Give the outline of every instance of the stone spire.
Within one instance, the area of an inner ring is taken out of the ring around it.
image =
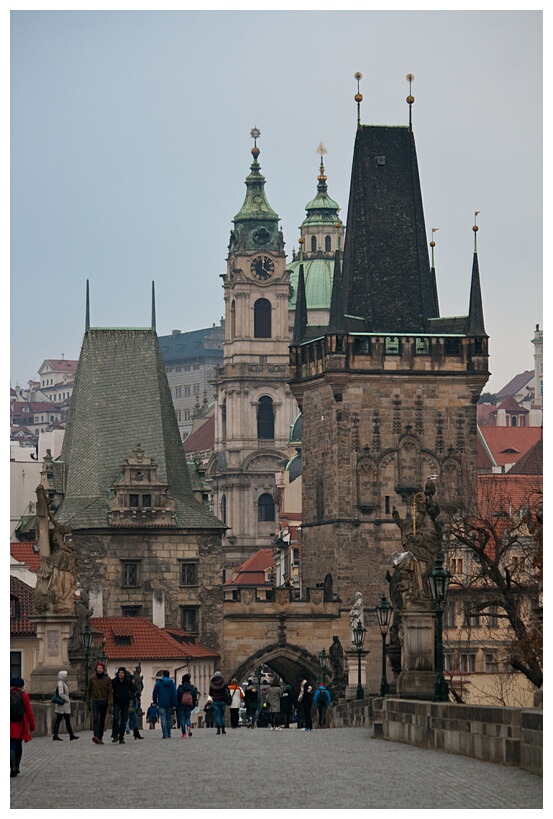
[[[474,246],[472,272],[469,305],[469,313],[467,335],[472,336],[486,336],[484,324],[483,309],[479,271],[477,245],[477,235],[478,227],[476,223],[476,217],[479,212],[475,212],[475,223],[473,227],[474,237]]]

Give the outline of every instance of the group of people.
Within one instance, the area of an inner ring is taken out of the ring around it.
[[[325,728],[326,712],[331,702],[330,694],[322,682],[316,687],[304,678],[296,697],[290,685],[281,686],[275,677],[270,683],[265,679],[259,690],[255,680],[250,679],[244,689],[234,677],[228,685],[220,672],[216,671],[210,681],[209,693],[204,708],[206,727],[216,727],[217,735],[226,734],[225,711],[228,706],[230,714],[230,726],[233,730],[239,726],[241,707],[246,709],[247,728],[253,729],[257,725],[269,725],[273,731],[291,727],[295,712],[298,725],[305,731],[313,730],[312,711],[316,707],[318,727]],[[138,728],[138,713],[140,702],[140,693],[133,677],[122,665],[113,679],[107,674],[105,664],[99,661],[88,683],[87,704],[92,713],[93,731],[92,743],[102,745],[108,709],[113,710],[112,743],[125,743],[125,732],[132,730],[135,739],[143,739]],[[170,738],[174,723],[180,729],[182,738],[192,737],[191,715],[198,705],[198,689],[192,684],[190,673],[185,673],[178,688],[167,670],[154,685],[151,704],[145,716],[151,730],[160,721],[163,739]],[[35,724],[32,706],[21,677],[13,677],[11,682],[10,749],[11,777],[18,775],[24,742],[30,741]],[[56,716],[53,728],[53,740],[60,742],[59,729],[63,719],[71,741],[79,739],[71,725],[71,707],[66,670],[60,670],[56,690],[59,698],[55,705]]]

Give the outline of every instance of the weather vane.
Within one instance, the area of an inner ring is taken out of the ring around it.
[[[411,73],[406,74],[406,79],[409,83],[409,94],[406,99],[409,106],[409,130],[412,131],[412,104],[414,103],[415,99],[411,92],[411,85],[414,79],[414,75]]]
[[[473,227],[474,235],[474,251],[476,254],[477,250],[477,238],[478,226],[476,223],[476,219],[480,212],[481,211],[475,211],[474,218],[474,223]]]
[[[361,72],[355,72],[354,77],[357,81],[357,92],[354,98],[357,103],[358,114],[357,121],[358,129],[360,126],[360,104],[363,99],[363,97],[360,92],[359,87],[359,82],[362,77],[363,76]]]
[[[256,148],[256,142],[257,138],[259,138],[261,134],[261,131],[255,126],[251,129],[250,134],[251,136],[254,140],[254,145]]]
[[[318,180],[326,180],[326,176],[324,174],[324,168],[323,157],[327,152],[327,150],[322,141],[321,141],[319,145],[316,150],[316,152],[321,158],[319,175]]]
[[[436,244],[434,240],[434,233],[438,231],[440,229],[432,227],[431,232],[432,230],[432,239],[430,243],[432,258],[432,267],[434,267],[434,248]]]

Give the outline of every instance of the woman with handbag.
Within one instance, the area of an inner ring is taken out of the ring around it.
[[[23,690],[25,683],[21,677],[12,677],[10,683],[11,700],[10,729],[10,759],[11,777],[17,776],[20,772],[20,765],[23,747],[23,743],[32,740],[31,734],[35,729],[35,720],[29,696]]]
[[[58,698],[55,702],[55,706],[56,720],[54,726],[53,740],[62,741],[59,735],[59,729],[62,719],[65,719],[65,724],[71,740],[80,739],[74,732],[71,725],[70,716],[71,710],[69,694],[69,690],[66,681],[68,673],[65,669],[58,672],[58,678],[56,692]]]

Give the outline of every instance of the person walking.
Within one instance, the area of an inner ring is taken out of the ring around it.
[[[137,695],[134,699],[129,702],[128,717],[128,722],[127,724],[129,731],[132,730],[134,738],[140,740],[143,738],[139,731],[138,722],[138,712],[140,708],[140,699]]]
[[[311,712],[313,704],[313,686],[305,679],[301,681],[300,691],[297,701],[302,703],[303,719],[304,724],[303,731],[312,731],[312,721]]]
[[[152,702],[147,711],[146,720],[148,724],[150,729],[154,730],[158,719],[158,713],[156,705]]]
[[[214,727],[215,714],[214,711],[213,701],[212,697],[208,695],[205,703],[203,708],[205,717],[205,727],[210,728]]]
[[[290,722],[293,714],[294,702],[293,692],[290,685],[286,685],[281,695],[280,709],[282,721],[284,722],[284,728],[288,729],[290,726]]]
[[[259,706],[258,691],[257,686],[254,680],[250,679],[246,688],[244,696],[244,700],[246,709],[247,727],[252,729],[255,728]]]
[[[231,694],[232,698],[229,708],[230,716],[231,728],[234,729],[239,727],[239,714],[240,708],[244,700],[244,693],[242,689],[238,684],[237,678],[233,678],[228,688]]]
[[[281,718],[280,709],[280,705],[282,689],[276,677],[273,678],[270,684],[268,696],[268,706],[270,713],[270,718],[271,730],[281,730],[280,725]]]
[[[70,717],[71,709],[69,691],[66,680],[69,673],[65,670],[58,671],[57,691],[58,695],[64,700],[63,704],[55,703],[56,720],[54,724],[53,735],[53,740],[62,741],[61,737],[59,737],[59,728],[63,719],[71,741],[79,739],[72,729]]]
[[[28,695],[24,690],[24,680],[20,677],[12,677],[10,683],[10,778],[19,775],[23,746],[23,742],[28,742],[32,739],[31,734],[35,729],[35,719],[30,700]]]
[[[320,683],[315,693],[314,700],[318,715],[318,728],[324,728],[325,724],[327,709],[330,706],[331,698],[330,694],[323,683]]]
[[[198,698],[198,693],[197,689],[191,682],[191,676],[188,672],[182,676],[182,680],[177,690],[177,723],[181,729],[183,739],[187,736],[192,738],[191,721],[191,712],[197,706]]]
[[[171,738],[171,733],[173,713],[177,706],[177,691],[174,681],[170,678],[168,670],[165,670],[161,679],[157,680],[153,690],[152,699],[155,705],[157,705],[162,729],[162,739]]]
[[[125,732],[128,716],[129,705],[136,695],[136,689],[131,676],[127,671],[125,667],[121,666],[112,681],[113,695],[113,714],[112,743],[118,742],[125,745]]]
[[[217,735],[222,734],[226,734],[225,725],[225,711],[227,703],[227,694],[228,690],[224,679],[220,671],[216,671],[211,679],[210,683],[209,694],[212,698],[215,712],[215,723],[217,730]]]
[[[92,710],[93,722],[93,732],[92,743],[102,745],[106,718],[108,708],[113,705],[113,691],[112,682],[107,673],[105,665],[102,661],[98,661],[95,673],[89,680],[87,694],[87,700],[88,708]]]

